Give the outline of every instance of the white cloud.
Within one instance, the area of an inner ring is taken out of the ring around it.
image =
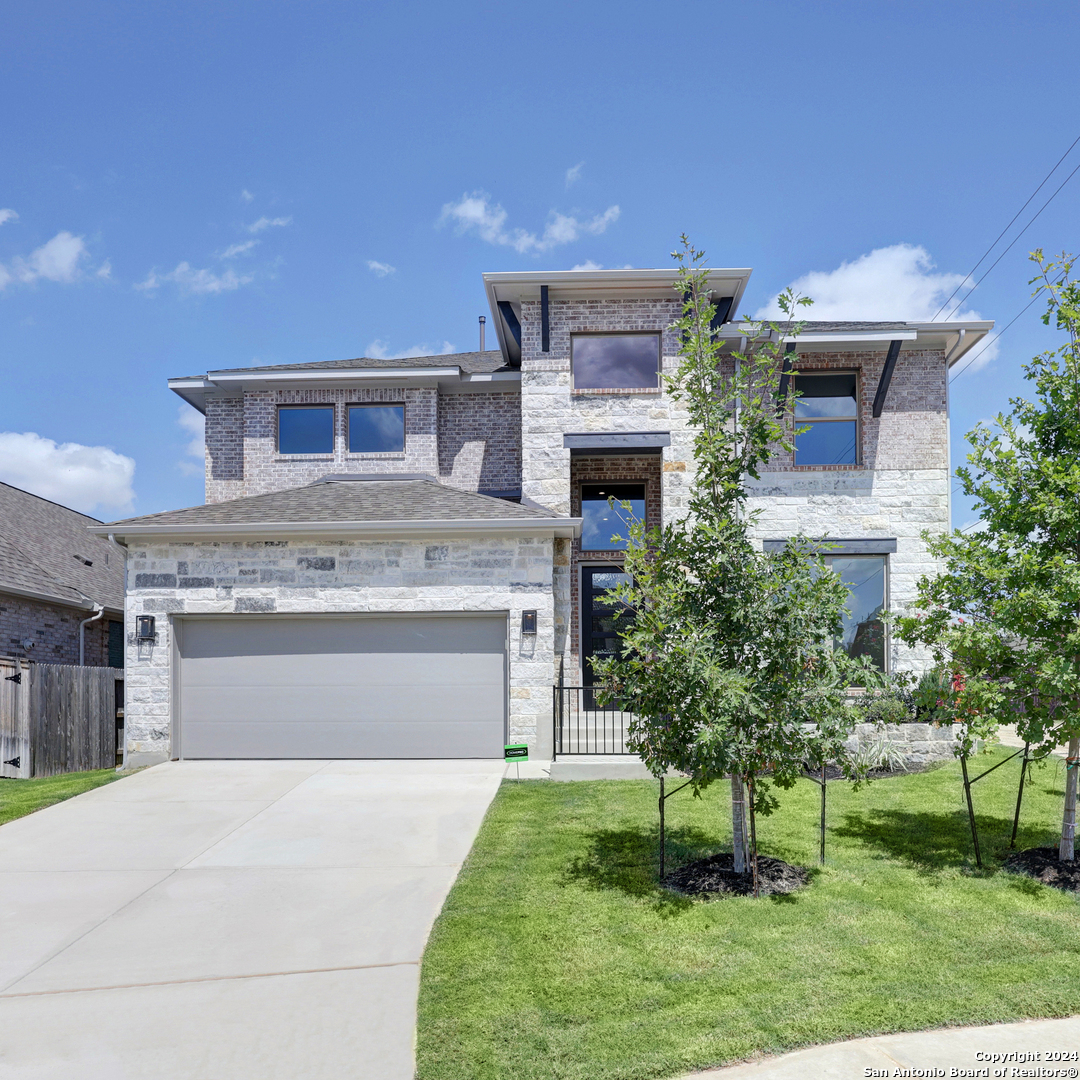
[[[106,259],[98,268],[95,273],[96,276],[103,279],[110,279],[112,271],[111,262],[110,260]]]
[[[790,287],[797,293],[814,299],[813,306],[800,310],[800,317],[810,320],[848,321],[879,320],[930,321],[955,288],[964,280],[964,275],[936,271],[934,260],[924,247],[901,243],[873,251],[830,271],[812,271],[795,280]],[[969,309],[955,312],[956,297],[938,319],[977,320],[983,318],[977,311]],[[781,314],[774,295],[768,303],[755,312],[754,319],[778,318]],[[980,369],[997,356],[997,342],[993,339],[975,363]]]
[[[134,500],[132,481],[135,469],[135,461],[104,446],[86,446],[75,443],[59,443],[32,432],[19,433],[3,432],[0,436],[0,480],[84,513],[92,513],[99,508],[120,511],[129,510]]]
[[[585,161],[582,161],[567,169],[565,175],[565,186],[567,190],[580,179],[581,174]]]
[[[232,244],[217,256],[221,259],[230,259],[249,252],[261,242],[257,240],[252,240],[245,242]]]
[[[240,194],[240,198],[245,202],[249,203],[254,200],[254,196],[248,189],[243,189]]]
[[[246,227],[249,233],[257,233],[271,227],[283,227],[292,223],[292,216],[274,218],[272,219],[264,216]]]
[[[198,295],[215,294],[236,290],[242,285],[250,283],[253,279],[252,275],[239,276],[230,268],[220,275],[208,269],[194,269],[184,260],[173,271],[159,276],[153,269],[143,282],[136,284],[135,288],[148,293],[152,292],[168,281],[175,283],[182,292]]]
[[[17,220],[19,215],[13,210],[9,208],[0,209],[0,225],[2,225],[9,221]]]
[[[78,279],[80,272],[80,263],[89,253],[82,239],[66,231],[62,231],[26,257],[16,257],[8,267],[0,266],[0,290],[14,280],[29,284],[42,279],[60,283],[70,283]]]
[[[443,206],[439,224],[452,222],[459,234],[474,232],[483,240],[494,245],[509,246],[523,254],[532,252],[539,253],[575,241],[582,235],[599,235],[620,217],[620,208],[614,204],[601,214],[585,220],[553,210],[541,236],[517,227],[511,231],[506,229],[507,212],[498,204],[492,204],[490,195],[481,191],[465,194],[457,203],[448,203]]]
[[[374,260],[367,260],[367,267],[380,278],[396,273],[396,268],[392,265]]]
[[[181,404],[178,410],[178,423],[187,438],[184,448],[184,458],[178,464],[180,471],[187,475],[202,475],[204,471],[205,451],[205,418],[189,405]]]
[[[452,354],[457,351],[453,344],[444,340],[440,346],[433,346],[427,343],[421,343],[400,351],[391,353],[387,342],[382,339],[375,339],[366,347],[365,356],[377,359],[395,359]]]
[[[573,271],[593,271],[603,269],[603,265],[592,260],[589,259],[582,263],[574,265],[571,269]]]

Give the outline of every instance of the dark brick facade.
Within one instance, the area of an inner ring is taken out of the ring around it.
[[[0,655],[21,657],[42,663],[79,664],[79,623],[94,613],[83,609],[71,608],[7,594],[0,594]],[[109,627],[110,617],[107,612],[103,618],[85,628],[85,664],[92,666],[109,666]],[[34,642],[33,649],[25,650],[22,644],[26,639]],[[112,621],[120,621],[114,614]]]

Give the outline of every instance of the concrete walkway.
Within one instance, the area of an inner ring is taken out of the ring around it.
[[[420,956],[430,929],[505,772],[502,762],[247,761],[164,764],[0,827],[0,1075],[6,1080],[343,1080],[409,1080],[413,1074],[413,1045]]]
[[[1074,1057],[1053,1061],[1051,1052],[1069,1055],[1080,1053],[1080,1015],[1068,1018],[974,1027],[946,1028],[923,1032],[880,1036],[815,1047],[781,1056],[692,1074],[681,1080],[853,1080],[857,1077],[930,1076],[1078,1076],[1080,1062]]]

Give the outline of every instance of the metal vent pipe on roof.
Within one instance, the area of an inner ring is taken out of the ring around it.
[[[479,319],[479,350],[482,354],[485,350],[485,334],[486,316],[480,314]]]

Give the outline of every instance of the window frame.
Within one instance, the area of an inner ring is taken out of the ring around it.
[[[618,392],[639,393],[659,393],[662,389],[661,377],[663,364],[663,330],[603,331],[575,331],[570,334],[570,358],[571,388],[574,392],[589,393],[614,393]],[[576,382],[575,346],[577,340],[583,338],[643,337],[654,337],[657,342],[657,362],[655,383],[651,386],[636,387],[632,386],[606,387],[577,387]]]
[[[823,553],[822,558],[829,571],[833,572],[832,565],[833,559],[856,560],[880,559],[883,564],[883,575],[882,612],[890,610],[890,559],[888,553],[841,553]],[[890,655],[891,651],[891,637],[888,622],[880,618],[882,626],[883,673],[887,675],[891,673]]]
[[[276,404],[275,421],[275,448],[278,456],[289,458],[334,458],[337,444],[337,408],[334,402],[328,403],[280,403]],[[312,410],[321,409],[329,409],[331,414],[331,442],[329,450],[307,451],[282,451],[281,446],[281,434],[280,419],[282,411],[300,409]]]
[[[798,369],[792,373],[791,380],[792,387],[796,394],[792,409],[793,413],[802,397],[799,387],[800,378],[818,376],[855,375],[854,417],[793,418],[795,429],[823,423],[850,423],[854,418],[855,426],[855,453],[853,461],[828,464],[800,463],[798,459],[797,438],[793,439],[792,463],[794,467],[806,469],[817,469],[839,467],[856,467],[863,464],[862,441],[863,428],[861,403],[862,397],[862,373],[860,368],[840,369]]]
[[[350,457],[363,458],[399,458],[405,455],[408,447],[407,415],[407,403],[403,401],[389,402],[373,402],[349,402],[345,404],[344,441],[345,451]],[[351,410],[359,408],[369,409],[374,408],[392,408],[401,410],[402,418],[402,445],[400,450],[386,451],[352,451],[351,446]]]

